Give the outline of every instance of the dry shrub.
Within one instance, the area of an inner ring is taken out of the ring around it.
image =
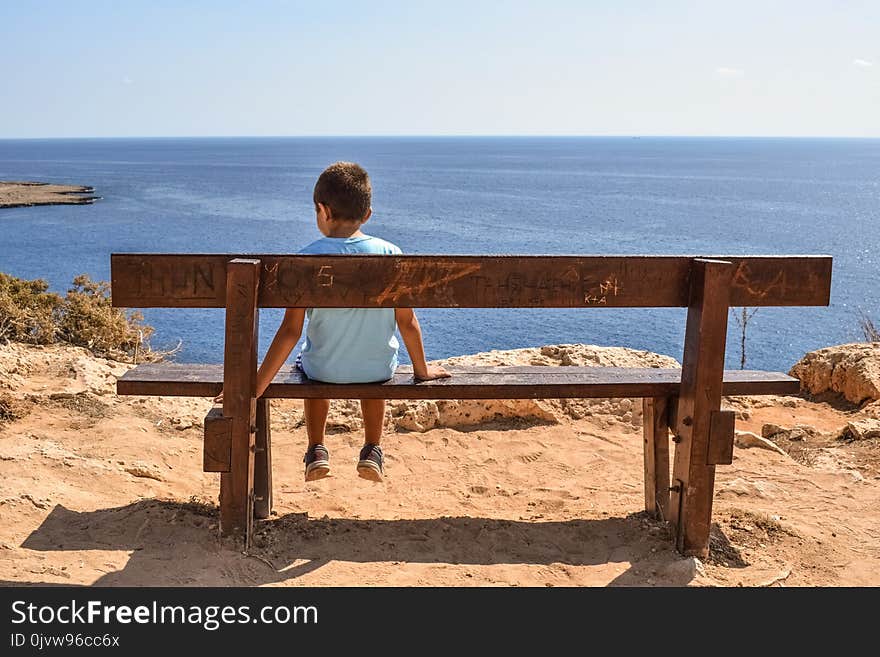
[[[34,344],[50,344],[56,340],[57,326],[57,313],[64,302],[58,294],[48,292],[48,283],[43,279],[29,280],[19,279],[0,272],[0,343],[12,341]]]
[[[59,340],[75,345],[85,347],[96,353],[104,355],[114,355],[119,353],[132,354],[146,343],[153,332],[153,328],[143,324],[143,317],[141,313],[111,307],[110,286],[106,281],[94,282],[87,275],[83,274],[73,279],[73,287],[69,289],[64,300],[64,306],[58,322]]]
[[[115,308],[111,305],[110,286],[106,281],[93,281],[85,274],[76,277],[64,298],[54,293],[47,292],[48,284],[42,279],[28,281],[0,273],[0,343],[12,341],[34,344],[66,343],[87,348],[95,354],[117,359],[158,360],[162,356],[149,348],[149,339],[155,329],[143,323],[141,312]]]
[[[864,313],[860,308],[859,310],[860,317],[859,320],[860,327],[863,333],[866,342],[880,342],[880,329],[877,328],[869,316]]]
[[[6,423],[9,423],[22,418],[30,412],[30,408],[32,404],[25,400],[18,400],[6,394],[0,394],[0,428]]]

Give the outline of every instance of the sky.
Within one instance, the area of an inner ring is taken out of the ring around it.
[[[163,136],[484,135],[624,135],[835,136],[880,137],[880,0],[858,1],[591,1],[583,0],[396,2],[293,1],[81,0],[0,0],[0,138]]]

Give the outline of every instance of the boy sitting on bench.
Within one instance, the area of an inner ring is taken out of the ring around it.
[[[261,396],[300,339],[305,316],[308,320],[305,343],[295,363],[308,378],[329,383],[365,383],[386,381],[392,377],[398,364],[398,341],[395,335],[395,326],[399,329],[413,366],[414,378],[422,380],[450,377],[442,367],[426,363],[420,326],[412,308],[288,308],[257,373],[256,396]],[[360,228],[371,216],[371,184],[367,172],[356,163],[336,162],[323,171],[316,183],[313,194],[318,229],[325,236],[302,249],[300,254],[369,254],[392,255],[402,254],[400,248],[387,241],[364,234]],[[324,443],[325,426],[330,404],[330,399],[303,399],[309,446],[303,458],[305,481],[313,481],[325,477],[330,473],[329,452]],[[382,481],[384,473],[384,456],[380,445],[385,413],[385,399],[360,399],[366,439],[356,468],[360,477],[373,481]],[[214,401],[222,401],[222,393]]]

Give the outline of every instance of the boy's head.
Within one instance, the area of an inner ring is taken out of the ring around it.
[[[360,165],[350,162],[336,162],[325,169],[319,177],[314,187],[313,198],[317,211],[321,211],[320,206],[324,206],[324,212],[328,213],[328,218],[337,221],[362,223],[368,219],[371,212],[371,184],[368,174]]]

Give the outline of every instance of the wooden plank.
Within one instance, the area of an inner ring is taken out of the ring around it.
[[[232,426],[231,418],[224,417],[221,408],[215,407],[210,410],[204,419],[203,472],[230,472],[231,464]]]
[[[221,474],[220,506],[221,515],[220,519],[221,533],[226,536],[243,536],[247,548],[252,533],[253,513],[257,353],[258,333],[258,309],[256,302],[260,271],[259,260],[235,259],[228,264],[226,291],[227,300],[223,382],[223,415],[232,419],[231,472]]]
[[[270,401],[264,397],[257,399],[256,408],[256,432],[254,464],[254,517],[258,519],[265,519],[269,517],[272,509],[272,478],[270,410]]]
[[[472,256],[438,255],[379,256],[369,255],[274,255],[244,256],[262,261],[259,306],[269,307],[687,307],[692,256]],[[237,256],[217,254],[111,254],[112,304],[121,307],[223,307],[226,263]],[[820,306],[829,304],[832,260],[830,256],[735,256],[722,258],[735,264],[730,303],[735,306]]]
[[[708,465],[709,438],[712,412],[720,409],[730,287],[735,265],[721,261],[699,260],[694,263],[691,300],[688,310],[676,431],[680,440],[676,443],[673,473],[677,485],[670,500],[670,514],[676,533],[676,547],[685,556],[708,557],[715,465]]]
[[[709,440],[707,458],[707,465],[732,465],[734,443],[735,421],[735,413],[731,410],[720,410],[711,412],[710,421]]]
[[[670,431],[674,434],[676,427],[678,426],[677,421],[678,404],[679,400],[677,395],[668,397],[667,410],[667,421]],[[725,391],[728,383],[728,376],[735,371],[725,371],[724,375],[725,381]],[[765,394],[763,393],[744,393],[747,394]],[[771,373],[762,373],[766,375]],[[777,393],[768,393],[772,395]]]
[[[266,398],[313,398],[456,399],[602,398],[625,397],[665,397],[678,394],[681,373],[680,369],[639,368],[527,366],[499,367],[449,367],[452,378],[414,383],[411,367],[402,366],[389,382],[366,384],[326,384],[308,380],[297,370],[284,366],[264,393]],[[121,395],[194,396],[213,397],[223,388],[223,373],[221,365],[151,363],[137,366],[117,380],[117,393]],[[798,394],[800,387],[799,380],[779,372],[729,370],[724,372],[724,395]]]
[[[657,397],[643,399],[643,422],[645,481],[645,508],[647,512],[661,520],[668,517],[670,475],[669,462],[669,445],[668,408],[673,398]]]

